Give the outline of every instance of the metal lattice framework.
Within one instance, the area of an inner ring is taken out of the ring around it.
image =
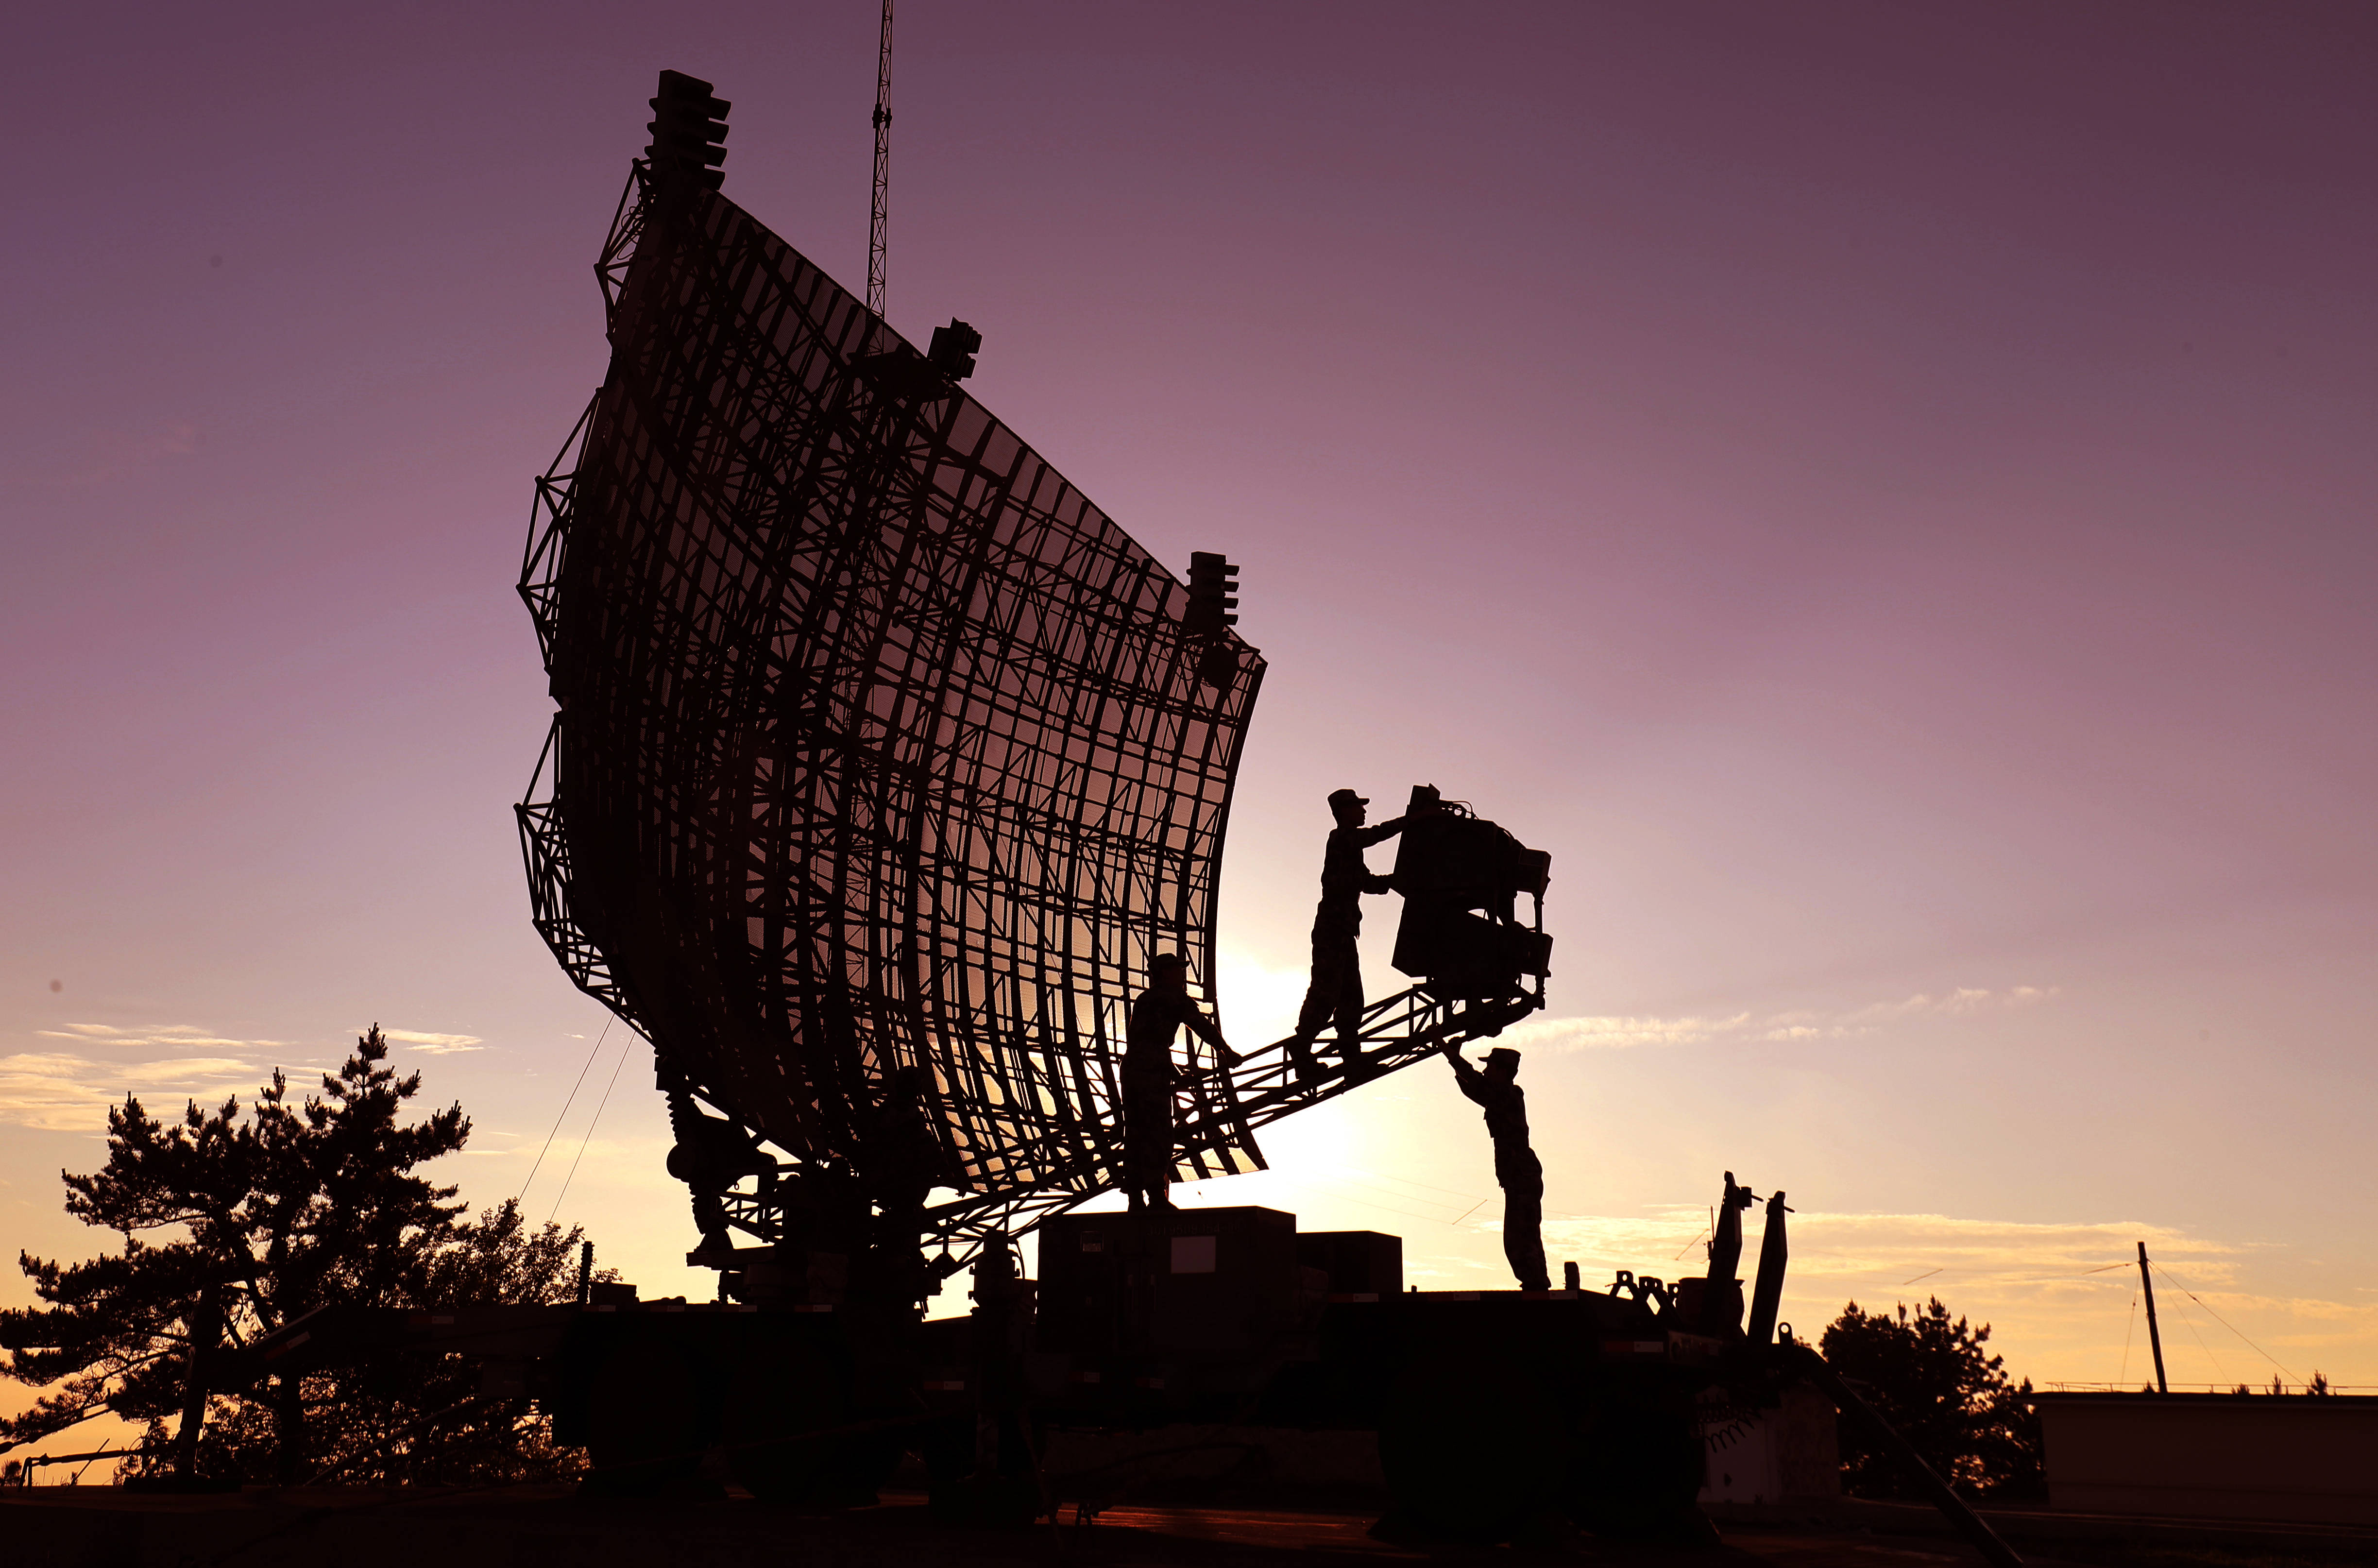
[[[1243,734],[1265,667],[1233,633],[1227,685],[1200,681],[1207,644],[1183,627],[1188,590],[1009,430],[806,259],[717,192],[654,185],[639,163],[598,262],[614,355],[607,379],[543,479],[522,578],[559,710],[521,819],[537,926],[574,980],[635,1027],[702,1096],[797,1157],[847,1156],[890,1069],[922,1066],[936,1086],[932,1113],[972,1190],[967,1207],[994,1211],[1030,1192],[1075,1200],[1112,1182],[1124,1013],[1157,951],[1181,950],[1210,978],[1214,887]],[[1244,1108],[1226,1080],[1191,1086],[1183,1176],[1222,1175],[1260,1164]]]
[[[1251,1147],[1251,1130],[1440,1053],[1444,1046],[1498,1032],[1542,1004],[1529,995],[1500,1003],[1465,1006],[1439,1001],[1416,986],[1368,1006],[1362,1018],[1360,1055],[1352,1061],[1327,1064],[1313,1078],[1298,1074],[1286,1039],[1248,1054],[1222,1092],[1202,1092],[1178,1128],[1182,1140],[1194,1147]],[[1083,1170],[1060,1170],[1046,1187],[963,1199],[928,1215],[943,1236],[959,1232],[1019,1234],[1081,1200]],[[773,1218],[763,1203],[747,1200],[736,1205],[738,1221],[752,1234],[774,1241]]]

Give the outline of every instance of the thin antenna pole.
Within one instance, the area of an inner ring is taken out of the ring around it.
[[[872,115],[874,133],[870,242],[867,290],[867,308],[881,322],[885,314],[888,197],[888,137],[892,115],[890,104],[894,11],[894,0],[883,0],[876,99]]]
[[[2143,1281],[2144,1302],[2158,1392],[2168,1394],[2147,1251],[2143,1240],[2138,1243],[2138,1260]]]

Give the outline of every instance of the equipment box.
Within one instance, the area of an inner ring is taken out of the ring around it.
[[[1293,1325],[1299,1285],[1299,1245],[1293,1215],[1258,1207],[1231,1207],[1145,1214],[1099,1213],[1061,1215],[1040,1226],[1039,1349],[1095,1356],[1121,1349],[1127,1321],[1144,1312],[1150,1351],[1251,1351]]]
[[[1305,1268],[1319,1270],[1327,1275],[1327,1292],[1331,1297],[1395,1296],[1402,1291],[1401,1237],[1370,1231],[1302,1233],[1296,1237],[1297,1261]]]

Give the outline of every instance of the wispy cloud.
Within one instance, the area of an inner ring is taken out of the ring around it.
[[[225,1056],[188,1056],[130,1062],[107,1062],[67,1052],[23,1053],[0,1058],[0,1120],[43,1130],[98,1132],[103,1128],[106,1110],[128,1092],[163,1101],[211,1096],[236,1086],[236,1080],[255,1081],[260,1069],[247,1059]],[[150,1104],[151,1114],[179,1107]]]
[[[2023,1222],[1926,1214],[1811,1212],[1791,1215],[1793,1268],[1804,1275],[1844,1282],[1897,1280],[1932,1270],[1938,1279],[2039,1287],[2051,1291],[2127,1286],[2137,1244],[2144,1240],[2159,1261],[2184,1266],[2204,1279],[2231,1279],[2244,1249],[2165,1226],[2132,1221]]]
[[[282,1047],[289,1043],[268,1040],[246,1040],[224,1037],[195,1025],[169,1025],[127,1029],[92,1023],[66,1023],[60,1029],[35,1031],[39,1037],[70,1042],[83,1046],[101,1045],[121,1048],[144,1048],[191,1049],[200,1047],[216,1047],[246,1050]]]
[[[208,1100],[264,1082],[275,1059],[287,1066],[300,1066],[288,1042],[229,1037],[194,1024],[124,1027],[88,1022],[69,1022],[33,1032],[42,1040],[60,1043],[56,1048],[0,1056],[0,1122],[47,1130],[98,1132],[103,1128],[106,1112],[128,1092],[139,1096],[152,1115],[177,1111],[184,1098]],[[483,1049],[480,1036],[390,1029],[383,1033],[412,1050],[433,1055]]]
[[[1687,1044],[1746,1032],[1754,1021],[1752,1014],[1741,1013],[1727,1017],[1590,1016],[1531,1019],[1507,1031],[1507,1042],[1518,1046],[1565,1051]]]
[[[1804,1313],[1803,1331],[1813,1333],[1851,1299],[1874,1311],[1938,1296],[1959,1314],[1999,1324],[2016,1374],[2134,1381],[2147,1362],[2144,1327],[2138,1323],[2136,1246],[2144,1240],[2155,1261],[2166,1352],[2175,1381],[2194,1386],[2268,1380],[2283,1364],[2289,1381],[2299,1381],[2323,1358],[2366,1358],[2378,1340],[2378,1303],[2292,1296],[2254,1289],[2245,1277],[2275,1266],[2260,1249],[2133,1221],[2024,1222],[1929,1214],[1810,1212],[1792,1214],[1785,1314]],[[1669,1279],[1703,1272],[1709,1214],[1705,1207],[1674,1204],[1624,1216],[1570,1215],[1544,1222],[1548,1254],[1577,1260],[1591,1285],[1620,1268]],[[1746,1215],[1746,1275],[1759,1254],[1760,1217]],[[1470,1224],[1495,1229],[1490,1208]]]
[[[2092,1288],[2091,1280],[2120,1285],[2120,1270],[2134,1266],[2134,1246],[2144,1239],[2156,1257],[2211,1285],[2233,1278],[2242,1249],[2163,1226],[2128,1221],[2021,1222],[1928,1214],[1809,1212],[1790,1215],[1791,1272],[1797,1280],[1827,1280],[1829,1287],[1895,1289],[1918,1275],[1966,1283]],[[1573,1216],[1545,1221],[1547,1244],[1557,1242],[1570,1255],[1633,1266],[1629,1260],[1681,1261],[1699,1269],[1709,1214],[1701,1206],[1672,1204],[1635,1216]],[[1753,1253],[1760,1221],[1756,1212],[1745,1220]]]
[[[465,1034],[429,1032],[383,1028],[382,1033],[388,1040],[403,1043],[411,1049],[426,1054],[450,1054],[474,1051],[484,1048],[482,1037]]]
[[[1672,1046],[1728,1040],[1782,1042],[1835,1039],[1872,1033],[1892,1022],[1918,1016],[1972,1014],[2035,1006],[2058,995],[2058,988],[2023,985],[2000,989],[1956,987],[1938,994],[1923,993],[1832,1012],[1805,1010],[1666,1018],[1644,1015],[1560,1017],[1530,1019],[1507,1031],[1507,1043],[1556,1052],[1645,1046]]]

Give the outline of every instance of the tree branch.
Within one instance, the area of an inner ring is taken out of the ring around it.
[[[83,1408],[70,1419],[62,1422],[37,1435],[14,1439],[0,1443],[0,1453],[5,1453],[14,1448],[40,1442],[100,1414],[110,1413],[109,1405],[103,1400]]]

